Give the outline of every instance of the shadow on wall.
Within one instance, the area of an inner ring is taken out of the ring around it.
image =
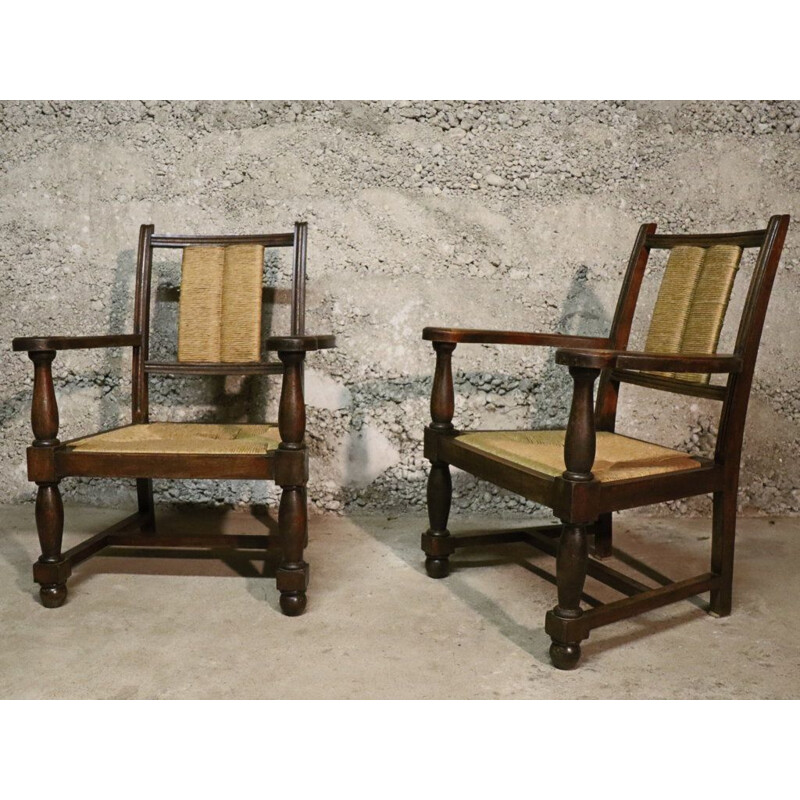
[[[107,334],[129,333],[133,331],[133,308],[134,294],[132,278],[136,274],[135,250],[128,249],[120,252],[118,256],[111,287],[111,312],[108,319]],[[101,429],[111,428],[121,423],[120,410],[123,400],[121,396],[121,378],[123,374],[123,360],[131,358],[132,348],[104,349],[104,364],[103,369],[106,374],[117,378],[116,391],[106,392],[100,400],[100,423]],[[130,421],[129,413],[122,416],[125,423]]]
[[[82,391],[88,384],[101,390],[98,406],[100,429],[110,428],[129,420],[129,414],[120,416],[121,401],[122,369],[123,360],[130,357],[130,348],[96,350],[101,355],[97,368],[84,374],[72,370],[65,376],[65,362],[70,358],[70,354],[58,354],[53,366],[54,382],[57,400],[62,408],[60,437],[64,440],[63,425],[67,420],[63,417],[64,399],[69,397],[72,391]],[[112,281],[110,300],[111,309],[107,319],[105,334],[129,334],[132,330],[131,318],[133,305],[133,285],[131,279],[135,272],[135,257],[133,249],[119,252]],[[29,417],[32,399],[32,369],[26,387],[3,401],[0,407],[0,427],[5,426],[10,420],[19,416]],[[55,327],[41,333],[48,335],[90,335],[102,333],[103,318],[88,313],[81,322],[81,330],[67,330]],[[28,426],[26,438],[20,444],[21,448],[27,447],[34,435]],[[94,432],[95,426],[91,424],[90,429],[73,431],[76,436]],[[93,479],[76,477],[75,483],[86,485]],[[26,492],[14,500],[32,499],[33,495]]]
[[[588,266],[581,264],[573,277],[563,303],[556,332],[571,335],[596,336],[606,336],[610,334],[612,315],[604,306],[588,278]],[[566,368],[556,364],[553,359],[548,359],[537,382],[544,387],[551,387],[554,400],[560,396],[567,399],[557,401],[559,405],[564,405],[565,422],[571,401],[572,381]]]
[[[580,265],[569,286],[558,325],[558,332],[573,335],[604,336],[609,335],[612,317],[605,307],[592,287],[593,283],[589,281],[588,266]]]

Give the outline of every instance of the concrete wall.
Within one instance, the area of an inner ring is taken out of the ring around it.
[[[339,350],[310,356],[307,381],[312,459],[311,499],[320,509],[423,507],[426,467],[421,448],[433,364],[431,348],[419,338],[422,326],[432,324],[603,334],[607,331],[624,266],[639,222],[656,220],[663,231],[744,229],[763,226],[771,213],[800,213],[800,103],[509,102],[505,103],[231,102],[4,103],[0,108],[0,248],[2,307],[0,330],[1,502],[31,499],[24,466],[32,370],[26,356],[9,352],[13,335],[110,333],[131,331],[134,254],[139,223],[151,222],[162,232],[239,232],[289,230],[295,218],[309,221],[309,331],[337,333]],[[774,514],[799,511],[800,396],[798,323],[800,241],[790,230],[765,330],[748,423],[741,498],[744,510]],[[564,425],[569,382],[548,351],[464,345],[457,350],[457,423],[466,426]],[[129,419],[130,362],[127,351],[60,353],[55,368],[64,439]],[[277,385],[255,379],[155,379],[151,392],[154,417],[210,419],[256,419],[276,402]],[[622,397],[622,430],[695,452],[707,451],[716,429],[715,404],[663,395],[651,406],[652,394],[630,387]],[[202,500],[215,503],[274,501],[274,489],[256,482],[217,482],[157,483],[162,500]],[[174,253],[159,264],[156,347],[169,354],[176,314],[168,289],[180,276]],[[476,510],[520,508],[518,500],[461,474],[456,481],[457,504]],[[63,484],[67,497],[101,505],[131,501],[131,484],[69,479]],[[651,305],[660,270],[652,270],[642,300]],[[707,500],[673,506],[680,512],[707,512]],[[271,262],[272,277],[285,281],[287,259]],[[639,330],[646,322],[646,308],[636,317]]]

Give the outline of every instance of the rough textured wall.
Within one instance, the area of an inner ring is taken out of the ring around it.
[[[309,332],[337,333],[340,349],[308,358],[309,434],[312,450],[311,499],[322,509],[422,507],[426,469],[420,439],[427,416],[433,353],[419,333],[428,324],[606,334],[630,247],[640,222],[657,221],[662,231],[723,230],[762,227],[771,213],[800,213],[800,103],[496,102],[231,102],[3,103],[0,124],[2,315],[0,322],[2,502],[29,499],[33,494],[25,477],[24,448],[31,438],[28,419],[32,369],[24,355],[9,352],[13,335],[110,333],[131,331],[135,248],[139,223],[151,222],[163,233],[289,231],[295,218],[309,221]],[[742,503],[746,510],[777,514],[800,510],[797,471],[800,441],[798,309],[800,241],[791,229],[778,277],[758,364],[745,446]],[[547,350],[464,345],[456,350],[458,425],[473,426],[564,425],[567,413],[569,380]],[[60,353],[54,365],[64,438],[129,419],[130,360],[126,351]],[[154,418],[256,419],[274,403],[278,385],[251,379],[154,379],[151,392]],[[623,388],[622,430],[693,451],[707,451],[716,429],[715,404],[631,388]],[[273,487],[254,482],[158,482],[161,499],[221,502],[273,501]],[[174,253],[158,263],[155,346],[169,352],[176,315],[169,289],[180,276]],[[520,508],[519,500],[461,474],[456,481],[456,504],[473,509]],[[131,484],[71,480],[63,482],[67,497],[103,504],[131,501]],[[270,261],[269,280],[285,280],[288,260]],[[642,302],[653,303],[658,267],[647,278]],[[676,508],[706,513],[709,503],[698,500]],[[646,322],[646,308],[636,317],[639,330]]]

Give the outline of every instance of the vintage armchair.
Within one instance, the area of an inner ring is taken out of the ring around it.
[[[581,655],[580,643],[596,628],[695,595],[710,592],[709,612],[720,617],[730,614],[739,469],[744,426],[756,358],[770,294],[790,217],[773,215],[766,229],[741,233],[702,235],[657,235],[655,223],[641,226],[634,245],[608,338],[426,327],[422,338],[431,341],[437,357],[431,397],[431,423],[425,428],[425,454],[431,463],[427,492],[429,528],[421,537],[428,575],[437,579],[449,575],[449,557],[460,547],[522,541],[556,557],[557,605],[546,614],[545,630],[551,639],[550,656],[559,669],[575,668]],[[480,343],[556,347],[555,362],[568,368],[574,383],[569,420],[565,430],[463,432],[453,427],[454,395],[451,358],[457,344]],[[710,492],[714,498],[710,570],[703,574],[652,587],[613,568],[604,560],[612,555],[612,512]],[[615,433],[618,395],[621,382],[721,402],[721,416],[714,458],[698,457]],[[450,465],[550,508],[562,524],[488,534],[451,536],[447,528],[452,495]],[[652,248],[670,250],[643,353],[626,350],[643,275]],[[759,249],[732,354],[716,355],[720,332],[743,248]],[[586,573],[626,596],[585,610],[581,604]],[[710,384],[710,374],[726,375],[725,385]],[[589,557],[588,542],[593,536],[594,558]]]
[[[292,233],[228,236],[183,236],[155,234],[153,224],[140,227],[135,290],[134,333],[124,335],[15,338],[12,349],[27,352],[35,367],[31,419],[35,439],[27,451],[28,477],[38,485],[35,514],[42,554],[32,569],[45,607],[60,607],[67,597],[66,582],[75,566],[108,546],[264,549],[272,544],[268,535],[196,535],[156,533],[152,482],[154,478],[260,479],[275,481],[282,489],[278,518],[278,530],[281,559],[276,575],[282,612],[293,617],[305,611],[309,569],[302,556],[307,542],[306,486],[308,477],[308,456],[304,442],[305,418],[303,368],[306,352],[335,346],[335,337],[304,334],[307,224],[297,222]],[[51,367],[57,352],[70,349],[132,347],[132,424],[63,442],[58,439],[59,418]],[[150,421],[149,414],[149,376],[155,374],[182,375],[283,375],[277,424],[205,424]],[[64,515],[59,482],[70,475],[137,479],[138,512],[65,552],[61,551]],[[154,248],[182,249],[177,361],[170,363],[149,361],[152,262]],[[293,247],[290,335],[261,338],[264,248]],[[263,359],[266,352],[277,352],[279,362]]]

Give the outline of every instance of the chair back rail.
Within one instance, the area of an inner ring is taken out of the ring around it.
[[[651,234],[646,237],[645,246],[649,249],[671,249],[676,246],[686,246],[709,247],[722,244],[735,245],[744,248],[760,248],[764,243],[767,229],[733,233],[707,234]]]
[[[151,246],[159,248],[182,248],[188,246],[224,246],[244,244],[257,244],[267,247],[293,247],[295,243],[295,232],[289,233],[244,235],[207,236],[203,235],[152,235],[151,240]]]

